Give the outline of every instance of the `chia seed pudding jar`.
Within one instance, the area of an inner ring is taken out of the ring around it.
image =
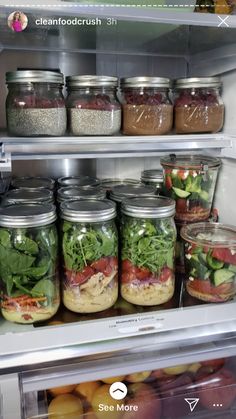
[[[176,230],[174,221],[175,203],[173,200],[163,197],[151,197],[147,198],[133,198],[125,200],[122,204],[121,253],[122,262],[121,285],[121,295],[127,301],[134,304],[145,306],[159,305],[168,301],[173,297],[175,288],[174,261],[176,234]]]
[[[14,189],[22,189],[20,188],[27,189],[38,190],[47,189],[53,191],[55,187],[55,182],[53,179],[45,177],[18,177],[11,180],[11,187]]]
[[[15,189],[11,190],[3,196],[2,206],[3,205],[4,206],[16,204],[38,203],[39,204],[53,204],[54,202],[54,196],[52,191],[45,189],[27,189],[22,188],[18,189]]]
[[[57,192],[57,200],[59,203],[71,201],[82,200],[91,200],[102,200],[106,198],[106,190],[98,186],[84,188],[82,187],[73,186],[75,187],[67,187],[59,188]]]
[[[170,197],[176,201],[176,212],[175,219],[179,222],[191,222],[202,221],[208,219],[210,215],[218,172],[221,165],[220,159],[206,156],[196,155],[172,155],[161,158],[161,162],[164,172],[164,183],[163,190],[165,195]]]
[[[176,133],[182,134],[193,133],[216,133],[222,129],[224,120],[224,105],[220,94],[221,82],[218,77],[210,77],[208,78],[197,78],[177,79],[175,86],[175,94],[174,111],[175,127]]]
[[[142,171],[141,176],[141,182],[146,185],[150,185],[156,187],[156,194],[159,195],[162,193],[163,185],[163,174],[162,170],[154,169],[150,169],[152,170],[146,170]]]
[[[82,176],[76,176],[62,177],[57,180],[58,186],[61,187],[72,186],[87,187],[99,185],[100,183],[99,179],[98,179],[94,177],[86,176],[80,175]]]
[[[131,78],[125,78],[121,79],[122,98],[123,110],[123,133],[127,135],[161,135],[169,133],[171,131],[173,123],[173,107],[168,96],[170,85],[170,80],[165,78],[155,77],[133,77]]]
[[[52,205],[27,204],[25,205],[14,205],[0,208],[0,271],[1,293],[1,309],[3,317],[7,320],[18,323],[32,323],[49,319],[57,312],[60,302],[59,285],[58,262],[58,241],[55,223],[56,218],[55,207]]]
[[[185,242],[185,260],[187,277],[186,282],[186,288],[188,293],[192,296],[200,300],[214,303],[227,301],[233,298],[236,293],[236,228],[218,223],[196,223],[182,227],[181,235]]]
[[[51,71],[27,70],[28,71],[16,71],[6,73],[6,81],[9,91],[6,101],[6,106],[7,126],[9,135],[25,137],[50,136],[61,136],[65,134],[67,126],[67,120],[65,102],[62,91],[63,83],[63,74]]]
[[[121,106],[116,96],[118,81],[117,77],[101,76],[73,76],[71,77],[67,77],[67,86],[68,90],[67,105],[69,121],[69,129],[71,134],[82,136],[98,136],[103,135],[107,136],[119,133],[121,126]]]
[[[118,237],[114,219],[116,215],[115,204],[107,200],[99,201],[84,200],[82,201],[74,201],[61,204],[62,232],[63,270],[64,274],[63,297],[64,304],[70,311],[81,313],[88,313],[99,312],[109,308],[115,304],[118,296]]]
[[[155,196],[156,191],[155,187],[151,186],[147,186],[140,183],[139,184],[127,185],[119,185],[115,186],[111,189],[110,196],[109,198],[116,203],[117,207],[117,214],[119,218],[121,215],[121,205],[122,201],[128,198],[134,197],[138,197],[142,198],[146,197]]]

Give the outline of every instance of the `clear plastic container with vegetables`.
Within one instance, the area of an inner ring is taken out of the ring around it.
[[[102,311],[111,307],[116,302],[118,295],[118,240],[116,227],[114,221],[116,214],[115,204],[105,199],[106,200],[94,201],[90,200],[76,201],[61,204],[62,232],[63,267],[64,275],[63,298],[64,305],[72,311],[80,313],[90,313]]]
[[[31,323],[46,320],[50,318],[56,313],[60,303],[59,288],[58,263],[58,242],[57,233],[55,225],[56,215],[54,205],[26,204],[24,205],[13,205],[6,207],[0,208],[0,253],[1,309],[3,317],[11,322],[24,323]]]
[[[223,302],[232,299],[236,293],[236,227],[215,223],[196,223],[194,224],[185,226],[181,231],[181,235],[185,242],[185,260],[187,277],[186,286],[187,292],[192,296],[200,300],[211,302]]]
[[[175,201],[164,197],[151,197],[145,198],[132,198],[125,200],[122,204],[122,239],[121,254],[122,260],[121,293],[122,297],[127,301],[134,304],[145,306],[160,305],[170,300],[173,296],[175,288],[174,259],[176,236],[176,230],[173,218],[175,211]]]
[[[176,156],[175,154],[161,158],[161,162],[164,172],[164,194],[176,200],[176,212],[175,219],[181,222],[185,221],[189,222],[202,221],[208,219],[210,215],[218,172],[221,164],[220,159],[206,156],[196,155],[180,155]]]

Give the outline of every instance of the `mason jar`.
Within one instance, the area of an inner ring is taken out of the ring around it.
[[[150,185],[155,187],[156,189],[156,194],[159,195],[162,193],[163,185],[163,174],[162,170],[156,169],[148,169],[150,170],[146,170],[142,171],[141,176],[141,182],[146,185]]]
[[[22,70],[11,72],[6,73],[6,81],[9,92],[6,101],[6,111],[8,134],[15,136],[32,137],[43,136],[61,136],[65,134],[67,126],[67,120],[65,102],[62,91],[63,85],[63,74],[52,71],[30,70],[22,71]]]
[[[44,204],[53,204],[54,202],[54,198],[53,191],[51,191],[47,189],[33,189],[21,188],[19,189],[13,189],[6,193],[3,197],[1,205],[8,206],[6,205],[21,204],[33,203]]]
[[[203,78],[192,78],[178,79],[175,84],[174,118],[175,131],[179,134],[198,133],[216,133],[222,129],[224,121],[224,104],[220,92],[222,83],[218,77],[205,77]]]
[[[116,203],[117,207],[117,214],[119,218],[121,215],[121,205],[122,201],[128,198],[134,197],[138,197],[142,198],[150,196],[154,196],[156,191],[155,188],[156,187],[144,185],[140,183],[136,184],[128,185],[125,184],[114,186],[111,190],[109,198]]]
[[[124,185],[139,185],[140,183],[140,181],[135,179],[125,178],[126,179],[116,178],[103,178],[105,179],[101,179],[101,184],[102,186],[106,191],[108,199],[112,190],[115,186]]]
[[[122,202],[121,254],[122,261],[121,284],[121,295],[127,301],[133,304],[144,306],[160,305],[169,301],[173,297],[175,288],[174,261],[176,237],[176,229],[174,221],[175,207],[175,201],[164,197],[151,197],[145,198],[131,198]]]
[[[209,218],[213,201],[218,172],[221,165],[221,160],[213,157],[198,155],[178,155],[173,154],[161,158],[161,165],[163,166],[164,176],[164,184],[163,189],[164,195],[168,196],[176,201],[176,212],[175,219],[179,222],[193,222],[205,220]]]
[[[57,231],[55,225],[56,217],[55,206],[47,204],[20,204],[0,208],[0,253],[1,309],[3,317],[9,321],[19,323],[32,323],[49,319],[57,312],[60,301],[59,285],[58,262],[58,244]]]
[[[57,199],[58,203],[67,202],[65,201],[86,200],[90,199],[95,200],[102,200],[106,198],[106,190],[102,188],[99,186],[93,186],[85,188],[81,187],[73,186],[71,187],[63,187],[58,189],[57,194]]]
[[[181,230],[181,236],[185,242],[186,288],[187,292],[193,297],[203,301],[217,303],[227,301],[235,297],[236,293],[236,228],[234,227],[218,223],[196,223],[184,226]]]
[[[121,125],[121,107],[116,95],[118,80],[116,77],[102,76],[93,76],[86,75],[82,76],[77,76],[67,77],[67,91],[68,89],[67,105],[69,121],[69,130],[72,135],[87,136],[113,135],[119,133]]]
[[[95,201],[89,200],[66,202],[61,203],[62,233],[63,275],[63,303],[69,310],[79,313],[90,313],[99,312],[107,309],[114,305],[118,296],[118,240],[116,227],[114,221],[116,214],[115,204],[110,201],[106,200]]]
[[[51,190],[53,191],[55,187],[55,182],[53,179],[46,177],[18,177],[11,180],[11,187],[14,189],[22,189],[20,188],[26,189],[39,190],[46,189]]]
[[[121,93],[123,109],[123,133],[127,135],[161,135],[169,133],[171,131],[173,123],[173,107],[169,98],[170,80],[166,78],[156,77],[133,77],[121,79]]]
[[[87,187],[99,185],[100,183],[99,179],[93,177],[82,175],[78,176],[74,176],[62,177],[57,180],[58,186],[61,187],[72,186]]]

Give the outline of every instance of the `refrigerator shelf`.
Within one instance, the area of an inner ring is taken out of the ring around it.
[[[232,147],[232,137],[220,133],[218,134],[171,135],[159,136],[126,136],[122,135],[110,137],[76,137],[72,136],[56,137],[39,137],[35,138],[17,137],[10,137],[5,134],[0,134],[0,140],[4,147],[5,153],[10,153],[12,160],[46,159],[45,158],[55,159],[63,157],[70,158],[98,158],[121,157],[130,157],[159,156],[168,152],[177,151],[184,151],[189,152],[201,150],[218,150]]]

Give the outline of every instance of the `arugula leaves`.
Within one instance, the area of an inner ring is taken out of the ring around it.
[[[111,224],[108,226],[102,225],[90,225],[71,223],[67,221],[64,221],[63,226],[63,236],[62,245],[65,267],[67,269],[79,272],[83,270],[84,267],[101,258],[107,256],[117,256],[117,245],[118,247],[117,233],[115,227]]]
[[[122,223],[122,260],[128,259],[135,266],[140,268],[143,267],[147,268],[153,273],[159,274],[163,267],[167,266],[173,270],[175,244],[176,238],[176,232],[169,220],[164,220],[136,219],[129,217],[124,217]]]

